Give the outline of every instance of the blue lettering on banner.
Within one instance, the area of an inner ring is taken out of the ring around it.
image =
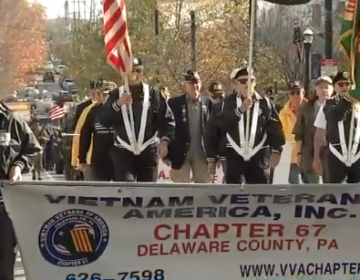
[[[294,205],[293,216],[300,219],[331,219],[354,218],[358,217],[356,211],[350,212],[348,205],[360,205],[360,194],[341,193],[337,195],[330,193],[326,193],[319,195],[305,193],[301,194],[286,194],[282,195],[266,194],[232,194],[208,195],[201,199],[201,205],[207,205],[202,207],[195,207],[196,203],[196,197],[190,196],[171,196],[166,198],[158,197],[108,197],[86,196],[53,196],[49,194],[44,195],[45,199],[51,204],[61,204],[114,207],[119,206],[130,209],[121,218],[126,219],[189,218],[267,218],[273,220],[280,220],[281,214],[271,210],[271,205],[283,205],[290,204]]]
[[[104,219],[95,213],[91,211],[79,209],[70,209],[58,213],[48,219],[43,225],[40,230],[38,240],[39,248],[42,255],[45,260],[54,265],[64,267],[75,267],[89,264],[97,260],[104,253],[109,241],[109,229]]]
[[[136,271],[120,272],[116,273],[116,276],[113,276],[109,278],[109,276],[105,276],[104,277],[105,273],[94,273],[90,274],[86,273],[77,273],[68,274],[65,278],[64,280],[165,280],[165,273],[163,269],[157,269],[153,270],[140,270]]]
[[[291,263],[269,264],[242,264],[239,266],[240,276],[246,279],[254,279],[251,277],[268,277],[265,279],[278,279],[284,277],[291,277],[291,279],[296,279],[297,276],[299,280],[300,279],[304,279],[304,276],[309,276],[316,277],[327,275],[360,275],[360,263],[350,262],[336,262],[332,263]]]

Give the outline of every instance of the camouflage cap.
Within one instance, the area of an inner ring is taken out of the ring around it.
[[[221,95],[225,94],[224,88],[221,82],[215,81],[216,82],[212,82],[209,86],[209,92],[214,95]]]
[[[184,79],[186,82],[190,82],[197,83],[201,81],[199,74],[197,72],[190,70],[189,70],[184,73]]]

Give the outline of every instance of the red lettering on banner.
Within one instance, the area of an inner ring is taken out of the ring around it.
[[[242,252],[245,251],[282,251],[301,250],[305,249],[303,245],[304,245],[305,239],[255,239],[251,240],[241,240],[237,242],[237,250]]]
[[[162,170],[160,170],[158,174],[158,179],[160,179],[164,180],[168,179],[166,176],[164,171]]]
[[[213,175],[212,178],[212,182],[213,184],[217,182],[218,178],[218,175]]]
[[[154,238],[158,240],[166,240],[171,238],[171,233],[169,233],[171,229],[171,226],[166,224],[159,224],[161,225],[157,225],[154,230]]]
[[[317,244],[317,249],[320,250],[338,250],[338,245],[336,240],[334,239],[318,239]]]
[[[277,237],[284,237],[284,226],[280,224],[249,223],[251,224],[243,223],[234,223],[230,224],[218,223],[211,225],[201,224],[197,225],[187,224],[177,224],[173,225],[165,224],[160,224],[155,227],[153,233],[154,238],[161,241],[170,240],[199,239],[215,239],[219,238],[223,235],[228,234],[232,237],[239,238],[254,238]]]
[[[151,256],[174,255],[190,254],[211,253],[225,253],[230,252],[230,241],[204,241],[202,242],[182,242],[169,244],[152,244],[148,245],[142,244],[137,246],[137,254],[139,257],[146,256]]]

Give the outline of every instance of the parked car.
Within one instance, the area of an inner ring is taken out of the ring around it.
[[[43,82],[55,82],[55,77],[53,73],[54,72],[45,72],[43,78]]]
[[[68,70],[68,67],[64,65],[56,65],[55,67],[55,71],[56,73],[61,75],[62,74]]]
[[[44,65],[43,70],[46,72],[53,71],[55,70],[54,67],[53,63],[50,61],[49,61]]]
[[[76,90],[76,86],[74,81],[73,80],[69,78],[65,78],[62,83],[61,85],[62,89],[67,90],[65,91],[69,91]]]

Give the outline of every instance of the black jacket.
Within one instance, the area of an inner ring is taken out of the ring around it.
[[[220,153],[219,149],[223,144],[218,145],[220,140],[228,142],[224,136],[228,133],[238,145],[240,141],[238,124],[241,118],[245,118],[245,124],[246,122],[246,115],[242,115],[237,107],[237,95],[233,94],[226,97],[221,103],[217,103],[214,109],[210,120],[208,123],[204,139],[205,149],[207,158],[212,161],[216,160]],[[270,146],[271,150],[282,152],[282,147],[285,143],[285,139],[281,124],[277,112],[267,97],[263,97],[256,93],[253,98],[260,102],[260,109],[261,115],[259,116],[257,130],[255,140],[255,146],[260,143],[265,133],[267,134],[267,139],[263,147]],[[253,108],[251,108],[249,112],[252,112]]]
[[[283,108],[280,104],[276,103],[273,105],[278,114],[279,114],[279,113],[282,109]]]
[[[338,125],[338,121],[343,121],[344,125],[344,129],[345,139],[349,139],[350,129],[350,124],[351,120],[352,112],[353,111],[351,102],[347,101],[347,100],[336,95],[336,96],[326,101],[325,105],[323,109],[327,123],[326,128],[326,132],[327,142],[332,144],[336,146],[340,143]],[[356,119],[355,122],[356,125]]]
[[[110,161],[110,155],[111,149],[113,145],[114,139],[114,132],[112,128],[107,128],[101,125],[100,121],[100,117],[101,111],[105,108],[100,104],[93,107],[89,112],[83,125],[80,133],[79,148],[79,163],[86,163],[86,158],[89,151],[91,154],[91,164],[95,164],[98,163],[103,164]],[[91,142],[92,144],[92,150],[90,151]]]
[[[10,168],[14,166],[19,166],[22,170],[23,173],[28,173],[33,168],[33,164],[31,157],[42,151],[42,149],[35,136],[25,121],[14,115],[11,110],[1,103],[0,104],[0,134],[10,133],[10,141],[5,141],[4,135],[1,136],[0,143],[0,179],[3,180],[9,179],[8,177]]]
[[[92,104],[94,102],[90,99],[88,100],[83,102],[76,106],[75,114],[72,125],[72,131],[75,131],[76,126],[79,119],[81,115],[85,108]]]
[[[295,137],[295,141],[302,141],[301,160],[301,167],[303,171],[308,172],[312,172],[313,170],[312,165],[314,153],[314,138],[316,129],[314,125],[314,122],[316,118],[316,106],[320,106],[316,104],[317,100],[318,99],[311,100],[302,105],[298,113],[296,122],[293,129],[293,133]]]
[[[190,136],[188,119],[187,104],[187,95],[183,93],[183,95],[169,99],[168,104],[175,121],[175,134],[169,145],[169,153],[168,158],[171,162],[172,168],[176,169],[180,169],[184,163],[186,158],[190,143]],[[213,104],[212,100],[208,97],[201,96],[201,100],[202,118],[201,128],[203,133],[205,132],[205,128],[209,119],[212,110]]]
[[[161,139],[165,139],[170,141],[174,133],[174,122],[171,114],[167,114],[167,103],[159,91],[153,88],[150,88],[150,98],[149,100],[150,104],[147,117],[145,133],[144,138],[144,142],[153,137],[157,132],[157,136]],[[125,141],[129,142],[126,132],[121,109],[115,104],[119,97],[119,89],[115,88],[110,94],[108,99],[105,104],[101,114],[100,120],[101,124],[108,128],[113,127],[116,136],[118,136]],[[129,86],[132,93],[133,102],[132,106],[135,126],[135,133],[137,138],[139,133],[143,106],[143,102],[144,94],[142,86],[133,87]]]

